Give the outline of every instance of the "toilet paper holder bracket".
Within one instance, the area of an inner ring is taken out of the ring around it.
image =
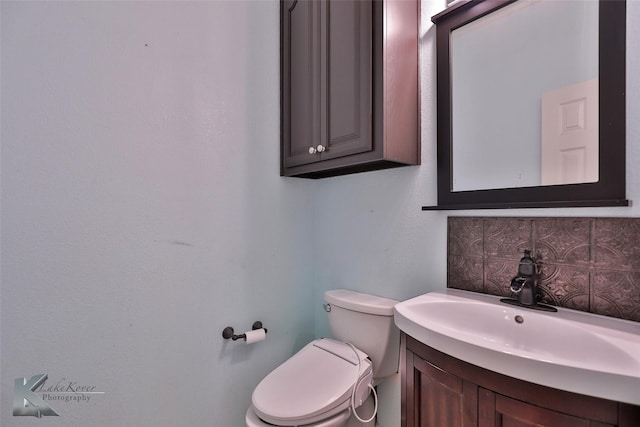
[[[223,330],[222,335],[224,339],[231,339],[235,341],[239,339],[246,339],[246,333],[236,335],[232,326],[228,326]],[[260,321],[255,321],[252,326],[252,330],[264,329],[265,334],[267,333],[267,329],[263,327],[262,322]]]

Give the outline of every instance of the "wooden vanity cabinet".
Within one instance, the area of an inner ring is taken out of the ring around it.
[[[281,0],[281,175],[317,178],[419,163],[418,106],[418,30],[419,0]]]
[[[403,346],[401,365],[402,379],[402,427],[599,427],[640,427],[640,407],[554,389],[509,377],[479,367],[449,356],[423,344],[409,336],[402,334]]]

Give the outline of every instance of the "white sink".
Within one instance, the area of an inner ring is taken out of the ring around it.
[[[501,303],[499,297],[452,289],[441,292],[431,292],[397,304],[394,309],[395,324],[406,334],[431,347],[462,360],[493,371],[534,383],[591,396],[640,405],[640,323],[561,308],[555,313],[542,312]]]

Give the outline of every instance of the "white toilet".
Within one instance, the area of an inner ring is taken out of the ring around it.
[[[374,426],[375,420],[371,417],[377,407],[371,389],[386,377],[397,373],[399,364],[399,331],[393,322],[393,307],[398,301],[346,290],[331,290],[324,294],[331,333],[335,339],[321,338],[311,342],[265,377],[253,391],[251,405],[247,411],[245,419],[247,427],[293,426],[308,427],[339,427]],[[357,416],[353,414],[353,407],[357,408]]]

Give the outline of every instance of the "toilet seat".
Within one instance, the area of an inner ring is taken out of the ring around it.
[[[265,422],[281,426],[295,426],[309,424],[328,418],[349,408],[353,387],[357,380],[356,402],[357,406],[369,394],[368,386],[372,379],[372,370],[371,363],[366,354],[344,343],[335,340],[323,338],[310,343],[264,378],[255,389],[252,396],[252,408],[256,415]]]

